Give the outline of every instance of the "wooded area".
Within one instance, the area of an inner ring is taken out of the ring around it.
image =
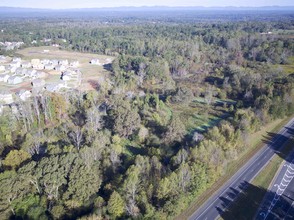
[[[24,19],[11,18],[0,21],[0,41],[24,41],[25,47],[49,45],[42,39],[51,39],[50,43],[59,44],[62,50],[71,50],[117,56],[112,65],[104,67],[111,70],[109,77],[113,85],[110,89],[99,82],[95,91],[85,92],[74,90],[60,94],[44,92],[36,95],[30,100],[16,102],[17,111],[5,111],[0,117],[0,219],[77,219],[171,219],[185,209],[193,199],[203,192],[225,173],[229,162],[235,160],[248,146],[248,135],[274,119],[292,115],[294,111],[293,69],[288,72],[282,68],[294,64],[293,16],[284,15],[273,21],[262,18],[251,21],[221,21],[183,22],[133,23],[114,22],[109,24],[93,20],[44,18]],[[14,55],[18,52],[0,50],[1,55]]]

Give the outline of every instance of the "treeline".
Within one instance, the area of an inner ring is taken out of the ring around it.
[[[237,106],[229,119],[210,129],[203,135],[195,131],[192,137],[188,137],[185,127],[175,112],[171,109],[166,101],[161,100],[157,94],[148,94],[144,97],[127,98],[120,95],[113,95],[107,98],[96,92],[82,93],[78,92],[69,95],[47,94],[36,96],[31,102],[19,103],[17,113],[8,112],[0,117],[1,158],[0,197],[1,218],[6,220],[10,216],[34,219],[59,218],[74,218],[85,215],[89,217],[114,219],[119,218],[143,218],[162,219],[171,218],[186,208],[190,201],[206,189],[225,173],[227,164],[238,157],[247,147],[249,134],[259,129],[261,125],[275,117],[293,114],[293,103],[289,99],[285,107],[275,102],[281,98],[286,99],[289,95],[285,86],[281,88],[277,86],[271,94],[280,94],[271,98],[263,94],[256,99],[256,107],[242,108]],[[285,93],[284,97],[279,95]]]

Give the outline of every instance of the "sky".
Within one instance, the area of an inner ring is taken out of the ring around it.
[[[235,0],[48,0],[0,0],[0,6],[16,7],[39,8],[66,9],[64,8],[93,8],[108,7],[131,6],[203,6],[207,7],[216,6],[250,6],[254,7],[279,5],[280,6],[294,6],[294,0],[247,0],[243,1]]]

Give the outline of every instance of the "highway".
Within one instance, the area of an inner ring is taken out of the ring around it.
[[[265,145],[240,169],[216,192],[197,210],[189,217],[189,220],[212,220],[218,218],[226,209],[237,197],[241,191],[245,189],[248,183],[250,183],[253,179],[265,166],[276,153],[278,154],[280,149],[292,134],[289,130],[294,129],[294,118],[292,118],[271,140],[267,140]],[[292,209],[289,211],[292,212]]]
[[[278,172],[274,180],[271,185],[262,205],[261,206],[256,217],[257,220],[261,220],[288,219],[294,219],[294,160],[294,151],[287,159]]]

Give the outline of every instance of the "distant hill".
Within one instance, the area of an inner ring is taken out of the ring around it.
[[[0,5],[0,12],[8,13],[12,13],[23,12],[21,13],[29,12],[27,13],[34,12],[51,12],[74,11],[92,11],[90,12],[97,11],[217,11],[270,11],[268,10],[277,11],[294,11],[294,6],[275,6],[253,7],[205,7],[201,6],[189,7],[177,7],[157,6],[153,6],[131,7],[116,7],[110,8],[112,7],[106,8],[87,8],[65,9],[49,9],[29,8],[7,7],[1,7]]]

